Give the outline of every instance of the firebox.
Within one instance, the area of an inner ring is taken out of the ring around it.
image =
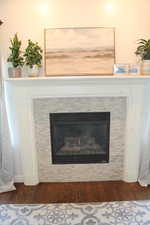
[[[52,164],[77,164],[98,163],[109,163],[109,150],[110,128],[110,112],[84,112],[82,113],[50,113],[51,142],[52,156]]]

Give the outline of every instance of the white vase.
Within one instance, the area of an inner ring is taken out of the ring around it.
[[[142,61],[141,70],[142,74],[146,75],[150,75],[150,60],[144,60]]]
[[[9,77],[16,78],[20,78],[22,75],[22,71],[21,67],[11,67],[7,69],[9,70],[8,71]]]
[[[33,65],[33,67],[28,69],[28,73],[30,77],[35,77],[39,76],[39,67],[37,65]]]

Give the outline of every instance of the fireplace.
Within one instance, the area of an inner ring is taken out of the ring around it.
[[[126,119],[127,113],[126,112],[127,101],[127,97],[93,97],[68,97],[64,97],[38,98],[33,100],[34,108],[35,132],[38,163],[38,173],[40,182],[69,182],[92,181],[98,181],[119,180],[123,179],[125,167],[124,168],[125,146]],[[80,138],[80,132],[84,131],[84,136],[88,135],[85,131],[87,127],[86,123],[88,126],[94,123],[92,134],[94,133],[95,139],[89,142],[95,143],[105,147],[105,155],[100,152],[94,156],[91,148],[87,157],[87,152],[83,152],[83,146],[82,149],[82,154],[78,149],[74,149],[74,156],[72,153],[70,147],[64,155],[62,153],[64,143],[73,146],[77,143],[76,147],[81,148],[81,144],[85,143],[85,138]],[[76,130],[77,122],[79,123],[78,128],[83,127],[81,131],[79,129],[74,135],[70,134]],[[66,131],[71,124],[74,128],[64,132],[64,124]],[[66,135],[70,138],[63,141]],[[61,145],[56,142],[57,138],[60,141]],[[70,151],[72,155],[68,155]],[[105,139],[105,145],[103,144]]]
[[[52,164],[78,164],[99,163],[109,163],[109,144],[110,122],[110,112],[89,112],[87,113],[50,113],[51,142],[52,158]]]

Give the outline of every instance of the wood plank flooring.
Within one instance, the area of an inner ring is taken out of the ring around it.
[[[32,203],[67,203],[74,202],[72,203],[91,202],[117,201],[138,200],[146,200],[150,199],[150,187],[146,188],[140,187],[139,183],[126,183],[122,181],[110,181],[108,182],[86,182],[64,183],[41,183],[36,186],[25,186],[22,184],[16,184],[17,190],[12,192],[4,193],[0,194],[0,204],[5,203],[23,203],[27,204]]]

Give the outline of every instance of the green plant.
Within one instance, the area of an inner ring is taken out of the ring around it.
[[[42,52],[43,52],[41,48],[39,46],[37,42],[35,43],[30,40],[28,40],[28,45],[26,49],[25,50],[24,56],[25,58],[25,64],[31,68],[33,68],[34,65],[38,65],[36,66],[41,67],[42,56]]]
[[[7,60],[7,61],[12,63],[13,67],[15,67],[15,68],[20,66],[21,67],[23,66],[24,62],[22,55],[21,57],[21,52],[20,50],[21,46],[21,42],[18,38],[17,33],[16,33],[13,38],[13,39],[10,40],[11,44],[12,45],[8,48],[11,50],[11,53]]]
[[[137,48],[136,52],[135,53],[135,54],[140,56],[142,60],[150,60],[150,39],[146,40],[144,39],[140,39],[138,43],[139,45]]]

